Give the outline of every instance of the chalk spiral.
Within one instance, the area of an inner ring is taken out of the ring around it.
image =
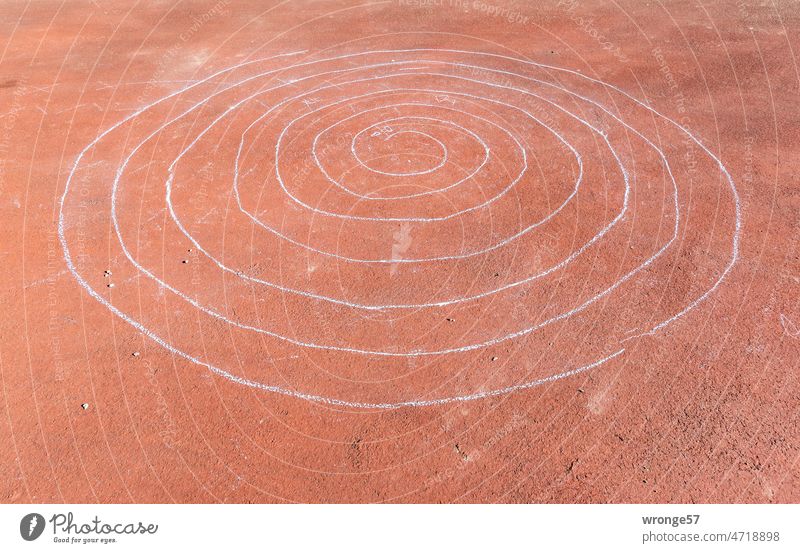
[[[68,268],[80,285],[114,314],[170,352],[241,385],[334,406],[374,409],[429,406],[503,395],[580,373],[622,355],[631,340],[660,332],[713,294],[737,261],[741,221],[738,191],[722,161],[687,128],[617,87],[572,70],[491,53],[440,49],[369,50],[311,59],[294,52],[233,65],[144,106],[101,133],[82,150],[71,169],[60,204],[59,237]],[[715,199],[734,224],[710,229],[710,265],[683,258],[682,229],[709,223],[691,218],[690,203]],[[88,204],[108,226],[112,256],[95,260],[80,247],[87,238],[82,212]],[[98,275],[111,258],[116,278],[128,277],[111,292]],[[675,146],[687,147],[706,174],[688,171]],[[516,349],[522,352],[510,364],[486,365],[485,360]],[[653,300],[656,289],[679,289],[678,301]],[[643,176],[641,168],[658,168],[660,183]],[[170,263],[178,251],[191,278]],[[138,294],[124,294],[125,283],[137,285]],[[320,393],[318,386],[342,391],[337,395]]]

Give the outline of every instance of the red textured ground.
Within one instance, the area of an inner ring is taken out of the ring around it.
[[[273,4],[221,0],[189,3],[79,2],[4,2],[0,8],[0,223],[2,280],[0,338],[0,500],[8,502],[793,502],[800,500],[800,355],[800,240],[798,10],[793,4],[552,2],[527,6],[479,1],[287,2]]]

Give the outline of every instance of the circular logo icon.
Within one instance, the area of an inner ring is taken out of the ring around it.
[[[44,530],[45,526],[45,518],[40,514],[34,512],[23,517],[20,523],[20,533],[23,539],[27,541],[32,541],[40,537]]]

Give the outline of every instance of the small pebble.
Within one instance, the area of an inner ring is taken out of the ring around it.
[[[87,410],[89,408],[89,404],[87,403],[83,403],[82,405],[81,403],[81,407],[85,410]]]
[[[450,322],[454,322],[456,320],[452,318],[446,318],[446,321]]]
[[[105,270],[107,271],[104,271],[104,275],[107,276],[111,276],[112,274],[113,273],[109,270]]]
[[[136,351],[135,350],[132,354],[133,357],[138,357],[140,356],[140,352]]]
[[[493,356],[492,358],[491,356],[491,361],[495,361],[499,358],[497,356]]]
[[[107,285],[108,288],[112,288],[116,285],[114,283],[110,283],[108,284]]]
[[[188,264],[189,262],[189,260],[185,259],[181,262],[184,264]]]

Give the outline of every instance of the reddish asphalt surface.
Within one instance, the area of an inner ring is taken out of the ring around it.
[[[5,0],[0,7],[0,398],[0,499],[4,502],[798,502],[800,495],[800,124],[799,8],[793,2],[557,2],[509,4],[495,0],[123,2]]]

